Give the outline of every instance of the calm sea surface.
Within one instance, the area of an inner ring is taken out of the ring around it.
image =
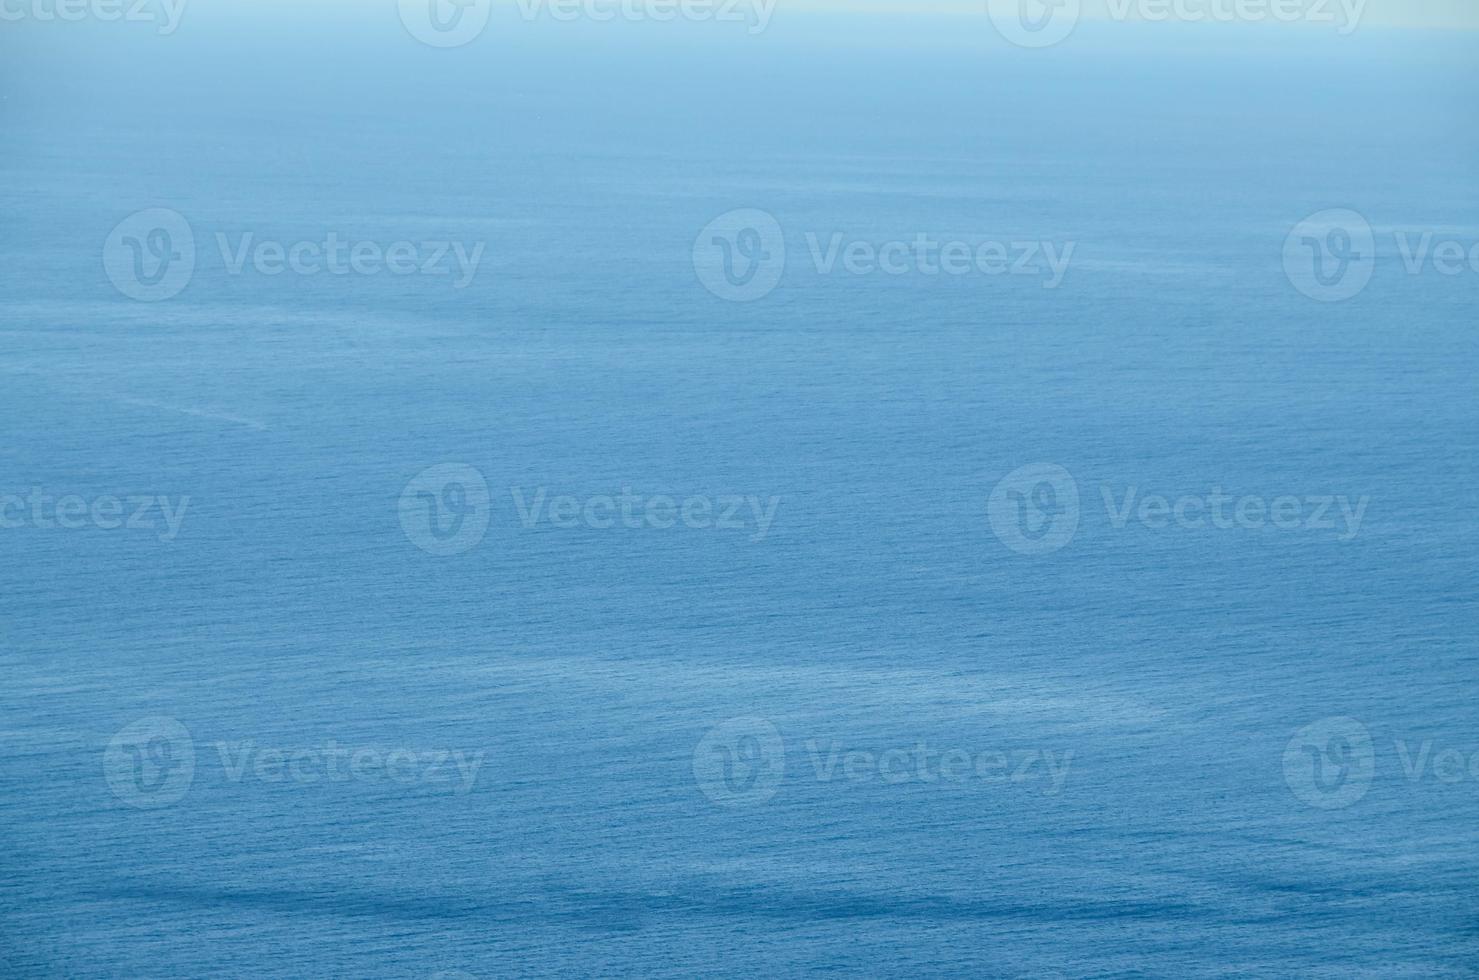
[[[5,25],[0,132],[0,496],[11,495],[0,553],[0,974],[21,977],[676,975],[1471,975],[1479,956],[1479,725],[1475,545],[1479,270],[1406,272],[1397,232],[1479,245],[1474,39],[1382,32],[1228,35],[1095,29],[1050,52],[1014,50],[971,17],[927,32],[844,18],[778,20],[765,34],[630,25],[497,23],[478,43],[447,51],[416,45],[386,10],[358,22],[198,10],[169,38],[126,24]],[[811,254],[857,240],[1074,244],[1064,277],[819,271]],[[355,242],[482,246],[465,289],[450,249],[437,275],[232,272],[241,242],[326,242]],[[1376,238],[1371,283],[1343,303],[1311,300],[1284,273],[1285,238],[1302,218],[1334,207],[1360,212]],[[114,226],[150,207],[178,211],[193,234],[197,267],[178,296],[140,303],[118,293],[103,264]],[[734,208],[766,211],[787,249],[776,288],[750,303],[727,302],[700,283],[692,252],[706,224]],[[1076,534],[1050,554],[1020,555],[987,514],[998,481],[1032,463],[1062,467],[1078,491]],[[416,523],[418,474],[448,463],[477,470],[488,486],[483,537],[450,557]],[[1213,496],[1298,499],[1297,527],[1193,525],[1123,507]],[[710,505],[714,520],[623,521],[621,495]],[[1296,732],[1329,719],[1344,739],[1307,759]],[[45,508],[70,495],[89,508],[65,530]],[[559,496],[595,509],[550,516]]]

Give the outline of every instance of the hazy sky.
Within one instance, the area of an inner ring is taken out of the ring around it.
[[[1362,24],[1381,24],[1403,26],[1443,26],[1479,29],[1479,0],[1365,0]],[[981,12],[987,3],[1015,6],[1016,0],[864,0],[778,0],[778,13],[788,10],[859,10],[919,15],[927,13],[946,14],[972,14]],[[1084,17],[1105,18],[1109,16],[1110,0],[1082,0]],[[1226,7],[1240,0],[1180,0],[1193,10],[1211,5]],[[1363,0],[1328,0],[1328,6],[1334,12],[1339,12],[1342,2],[1360,4]],[[1327,0],[1297,0],[1302,5],[1308,7]],[[500,0],[511,4],[515,0]]]
[[[1172,4],[1195,11],[1228,9],[1239,3],[1266,9],[1274,5],[1294,5],[1300,9],[1329,11],[1340,23],[1344,21],[1343,9],[1360,9],[1360,26],[1434,27],[1479,30],[1479,0],[1077,0],[1082,6],[1083,19],[1111,19],[1111,9],[1127,6],[1133,12],[1139,5]],[[704,0],[721,7],[730,4],[745,10],[759,4],[773,8],[773,17],[784,17],[787,12],[886,13],[917,20],[933,16],[983,16],[989,4],[1015,13],[1021,0]],[[593,4],[600,7],[644,6],[649,0],[487,0],[496,8],[535,10],[545,13],[554,4]],[[315,5],[372,11],[378,4],[390,3],[393,7],[395,0],[321,0]],[[301,0],[254,0],[246,5],[255,8],[287,7],[301,9]],[[1076,0],[1029,0],[1038,3],[1072,3]],[[11,0],[20,5],[32,0]],[[184,0],[193,7],[197,0]]]
[[[1258,4],[1294,4],[1307,9],[1321,5],[1338,16],[1343,6],[1357,5],[1362,9],[1361,24],[1479,29],[1479,0],[1080,0],[1085,18],[1108,19],[1111,7],[1128,3],[1132,9],[1139,3],[1177,3],[1192,9],[1226,8],[1238,3]],[[1019,0],[763,0],[766,5],[774,4],[776,17],[791,11],[874,12],[919,17],[929,15],[981,15],[989,4],[1015,10]],[[641,6],[645,0],[490,0],[496,8],[542,8],[554,3],[593,3],[600,6],[615,6],[625,3]],[[319,6],[334,4],[365,9],[375,6],[364,0],[320,0]],[[301,6],[301,0],[255,0],[250,6]],[[740,7],[752,6],[762,0],[732,0]],[[710,0],[723,5],[727,0]]]

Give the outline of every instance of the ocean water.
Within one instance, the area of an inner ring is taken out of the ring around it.
[[[1479,964],[1479,731],[1475,545],[1479,268],[1407,270],[1402,249],[1421,239],[1479,245],[1478,40],[1464,33],[1088,25],[1053,50],[1013,49],[982,18],[783,16],[755,37],[720,25],[535,22],[498,15],[486,36],[455,50],[416,44],[384,5],[324,10],[194,8],[168,37],[131,23],[5,23],[0,111],[0,518],[0,974],[18,977],[389,976],[1466,976]],[[1020,275],[820,272],[812,249],[916,240],[1074,246],[1060,282],[1036,252]],[[1337,303],[1285,271],[1290,230],[1327,209],[1355,210],[1370,226],[1369,283]],[[445,275],[231,270],[242,242],[326,242],[407,243]],[[773,289],[737,303],[716,294],[708,225],[738,208],[771,216],[786,254]],[[155,245],[128,218],[161,207],[187,221],[196,266],[175,295],[142,303],[109,278]],[[1220,527],[1137,506],[1224,494],[1259,505]],[[87,514],[57,527],[61,497],[80,497]],[[1289,528],[1264,516],[1294,497]]]

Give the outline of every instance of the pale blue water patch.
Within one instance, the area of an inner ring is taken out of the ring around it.
[[[0,784],[0,965],[16,976],[788,975],[1467,975],[1476,951],[1475,781],[1408,780],[1395,741],[1475,750],[1475,276],[1406,276],[1387,243],[1366,291],[1328,307],[1298,294],[1281,268],[1289,228],[1324,207],[1359,208],[1377,229],[1427,228],[1460,238],[1479,222],[1472,137],[1472,40],[1399,34],[1227,50],[1016,53],[977,33],[883,45],[858,26],[832,46],[810,20],[741,42],[538,30],[539,44],[422,52],[390,29],[316,27],[223,39],[217,13],[196,10],[204,29],[173,44],[33,36],[7,69],[0,244],[0,494],[190,498],[180,529],[4,529]],[[355,239],[485,241],[477,279],[462,291],[442,277],[229,275],[213,233],[291,241],[333,232]],[[1031,277],[824,275],[810,266],[806,237],[1076,242],[1059,289]],[[561,494],[780,498],[768,533],[522,525],[513,492]],[[1116,527],[1105,507],[1137,493],[1368,498],[1359,532]],[[100,244],[130,211],[158,205],[187,214],[202,252],[195,278],[176,299],[145,305],[120,298],[103,273]],[[776,292],[748,306],[720,301],[697,282],[690,249],[705,223],[740,207],[768,210],[784,228],[790,258]],[[1072,544],[1040,560],[1015,555],[991,529],[986,502],[997,480],[1036,461],[1060,464],[1077,479],[1083,514]],[[492,523],[476,550],[439,560],[408,541],[396,509],[408,480],[448,461],[476,466],[492,488]],[[1283,753],[1302,725],[1346,715],[1366,725],[1379,756],[1369,792],[1345,810],[1308,807],[1287,784]],[[154,715],[178,719],[194,740],[197,776],[177,805],[135,809],[104,778],[109,739]],[[785,773],[768,802],[728,809],[707,795],[693,759],[706,732],[734,718],[765,718],[784,740]],[[248,741],[261,748],[447,752],[436,779],[278,782],[228,768]],[[962,781],[844,779],[839,754],[914,749],[1004,754],[1006,772]],[[482,760],[466,793],[452,753]]]

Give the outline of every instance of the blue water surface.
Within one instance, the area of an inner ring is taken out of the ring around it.
[[[333,11],[193,9],[173,36],[108,23],[4,25],[0,152],[0,495],[189,499],[178,526],[65,529],[28,520],[0,532],[0,974],[19,977],[390,976],[1465,976],[1479,958],[1479,734],[1475,544],[1479,271],[1407,273],[1396,231],[1479,244],[1476,40],[1461,34],[1089,25],[1054,50],[1013,49],[981,18],[781,16],[759,36],[715,26],[495,21],[478,42],[446,51],[416,43],[384,4]],[[1072,264],[1056,289],[1031,276],[818,273],[806,234],[864,241],[1075,242]],[[232,274],[215,240],[318,241],[332,231],[349,241],[484,243],[477,276]],[[1367,499],[1359,529],[1116,525],[1108,506],[1137,494]],[[768,529],[526,523],[515,500],[559,496],[778,499]],[[1372,282],[1341,303],[1310,299],[1285,275],[1285,239],[1303,218],[1333,207],[1360,212],[1376,232]],[[735,208],[766,211],[784,231],[785,273],[769,294],[738,304],[705,289],[693,261],[701,229]],[[183,214],[200,253],[188,286],[159,303],[122,296],[104,267],[110,231],[149,207]],[[1000,480],[1033,463],[1062,467],[1079,490],[1077,533],[1051,554],[1021,555],[993,527],[987,503]],[[431,466],[471,466],[488,483],[487,532],[467,551],[440,557],[404,522],[403,491]],[[162,718],[186,732],[139,765],[195,759],[189,787],[167,804],[119,774],[133,726]],[[1324,762],[1351,766],[1309,793],[1298,732],[1329,719],[1355,721],[1370,744],[1330,743]],[[412,779],[381,769],[328,778],[328,748],[415,753]],[[948,751],[969,756],[965,778],[940,778]]]

